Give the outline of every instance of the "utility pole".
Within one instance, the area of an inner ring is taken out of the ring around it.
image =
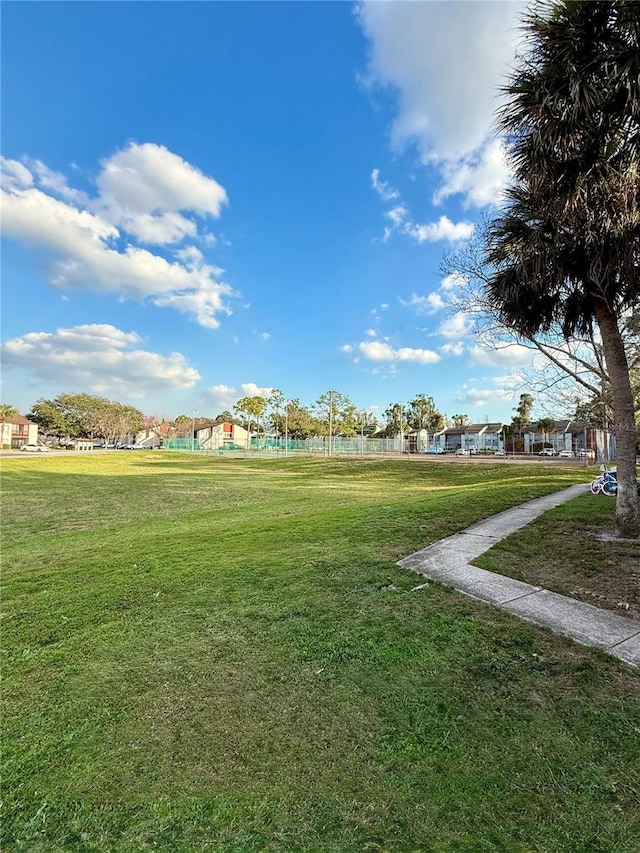
[[[328,449],[328,456],[331,457],[332,453],[332,440],[333,418],[333,390],[330,390],[329,395],[329,426]]]
[[[288,411],[289,401],[286,401],[285,404],[285,458],[289,457],[288,456]]]

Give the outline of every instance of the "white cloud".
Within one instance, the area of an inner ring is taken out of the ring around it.
[[[230,410],[239,397],[235,388],[222,384],[208,387],[202,394],[201,397],[205,403],[210,405],[221,411]]]
[[[95,207],[110,221],[134,235],[143,242],[159,244],[177,242],[185,236],[196,236],[196,223],[180,214],[181,210],[219,218],[221,206],[228,201],[225,190],[215,181],[163,146],[151,143],[140,144],[131,143],[127,148],[102,161],[102,170],[96,181],[100,195]]]
[[[2,189],[10,190],[15,189],[23,189],[33,184],[33,176],[29,169],[21,162],[0,156],[1,184]]]
[[[475,227],[473,223],[467,222],[453,223],[447,216],[442,215],[436,223],[422,224],[418,224],[410,223],[405,226],[405,231],[418,242],[445,240],[452,242],[460,240],[468,239],[472,236]]]
[[[440,358],[438,354],[430,350],[416,348],[402,347],[394,350],[389,344],[379,341],[361,342],[355,346],[346,345],[342,348],[345,353],[356,353],[356,360],[362,358],[377,362],[413,362],[426,364],[439,362]]]
[[[401,204],[385,213],[385,216],[389,218],[392,222],[395,227],[399,227],[407,216],[407,208],[402,204]]]
[[[524,377],[521,373],[516,372],[496,377],[493,377],[492,382],[496,385],[505,389],[509,388],[513,389],[521,387],[524,381]]]
[[[457,395],[457,399],[459,403],[480,407],[489,405],[493,403],[499,403],[507,401],[511,401],[515,398],[513,389],[485,389],[467,388]]]
[[[239,386],[240,390],[240,396],[262,396],[266,398],[270,396],[274,389],[272,386],[260,386],[255,383],[249,382],[251,383],[243,383]]]
[[[195,385],[200,376],[197,370],[190,366],[183,355],[177,352],[166,356],[140,349],[141,338],[134,332],[125,332],[109,324],[88,324],[65,329],[61,328],[54,333],[34,332],[6,341],[0,348],[5,366],[25,369],[39,382],[52,383],[66,390],[79,389],[101,394],[120,394],[132,399],[140,399],[151,391],[189,389]]]
[[[48,168],[42,161],[27,158],[27,162],[30,167],[36,176],[39,186],[75,204],[81,204],[85,205],[89,203],[89,199],[86,194],[76,189],[69,187],[65,176]]]
[[[399,297],[399,302],[404,306],[414,309],[416,314],[433,314],[445,308],[447,303],[443,299],[441,295],[436,291],[423,296],[413,293],[409,300],[404,300]]]
[[[454,343],[447,343],[440,347],[440,352],[444,355],[461,356],[464,352],[464,342],[458,341]]]
[[[450,291],[455,290],[467,283],[468,279],[458,272],[453,272],[444,278],[441,282],[440,289],[444,291]]]
[[[442,168],[444,183],[434,194],[433,201],[438,204],[451,195],[462,194],[467,202],[479,208],[500,202],[505,188],[509,181],[510,171],[507,163],[504,145],[501,140],[491,140],[474,154],[456,161],[447,161]]]
[[[437,2],[407,3],[377,0],[360,4],[358,17],[371,46],[368,69],[370,82],[392,87],[398,92],[398,113],[391,132],[397,145],[415,138],[425,158],[457,159],[476,150],[485,141],[496,104],[496,94],[513,59],[518,38],[517,18],[526,8],[526,2],[441,3]]]
[[[232,411],[233,407],[240,398],[247,396],[261,396],[266,399],[270,396],[274,389],[269,386],[260,386],[255,383],[242,383],[238,387],[222,384],[210,386],[201,395],[204,404],[212,406],[217,411]]]
[[[438,328],[438,333],[451,340],[458,340],[464,338],[469,335],[473,327],[473,320],[463,312],[459,312],[446,319]]]
[[[389,87],[397,94],[397,110],[391,133],[392,145],[397,149],[414,140],[424,162],[437,163],[443,168],[444,182],[442,198],[454,192],[464,193],[468,201],[475,204],[493,199],[498,189],[500,169],[493,159],[495,151],[489,143],[493,114],[498,104],[498,92],[513,61],[519,37],[518,18],[527,8],[526,0],[507,2],[394,2],[390,0],[364,0],[357,9],[358,18],[370,45],[368,84]],[[463,165],[464,173],[456,185],[453,164]]]
[[[219,326],[217,315],[231,312],[224,301],[235,294],[229,285],[220,280],[221,269],[206,262],[199,248],[190,244],[163,255],[135,245],[130,236],[163,242],[197,235],[196,220],[187,219],[170,205],[198,213],[217,216],[226,198],[224,189],[162,146],[148,145],[134,145],[105,162],[100,178],[103,193],[88,204],[85,194],[67,187],[65,178],[37,161],[32,164],[33,173],[16,161],[5,161],[5,188],[2,192],[2,229],[5,234],[48,252],[48,281],[55,286],[91,290],[140,300],[149,299],[156,305],[172,307],[195,318],[200,325],[211,328]],[[40,188],[30,186],[35,176]]]
[[[386,182],[380,180],[380,170],[374,167],[370,177],[372,186],[381,197],[386,201],[396,199],[399,195],[398,191],[393,188]]]
[[[491,367],[511,367],[522,366],[530,364],[533,358],[533,352],[528,348],[518,344],[508,344],[495,349],[486,349],[476,345],[470,349],[470,357],[472,363]]]

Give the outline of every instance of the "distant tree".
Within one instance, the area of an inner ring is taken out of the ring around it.
[[[520,395],[518,406],[515,408],[517,418],[518,418],[521,425],[523,427],[531,423],[531,414],[534,402],[533,398],[529,393],[524,393]]]
[[[265,397],[257,395],[240,398],[234,406],[234,411],[244,418],[243,424],[249,433],[254,428],[259,435],[260,426],[267,407],[267,401]]]
[[[362,410],[357,413],[357,423],[356,432],[360,435],[371,436],[378,430],[378,422],[374,413]]]
[[[314,413],[319,426],[319,433],[323,435],[356,435],[357,410],[348,396],[334,390],[330,390],[319,397],[315,404]]]
[[[34,403],[28,417],[36,423],[46,434],[64,438],[72,437],[114,439],[134,434],[142,428],[145,416],[137,408],[101,397],[84,393],[63,393],[51,400],[42,398]]]
[[[48,436],[53,436],[57,438],[67,438],[72,436],[72,430],[67,422],[60,406],[53,401],[42,398],[34,403],[27,417],[31,421],[37,424],[41,432]]]
[[[10,404],[2,403],[0,406],[0,420],[3,424],[7,420],[9,420],[14,417],[18,414],[18,410]]]
[[[436,408],[433,398],[423,394],[419,394],[409,402],[406,412],[407,420],[408,424],[411,429],[425,429],[431,432],[438,431],[444,427],[444,417]]]
[[[286,401],[283,393],[278,389],[272,389],[271,393],[267,399],[267,406],[270,411],[269,423],[276,432],[279,432],[278,427],[274,424],[279,423],[279,416],[286,404]]]
[[[301,405],[298,399],[293,399],[285,402],[281,411],[272,413],[271,418],[273,429],[283,436],[287,434],[291,439],[302,440],[318,434],[319,424],[308,408]]]
[[[179,437],[184,438],[190,438],[192,434],[193,419],[185,414],[179,414],[174,421],[176,431]]]
[[[409,426],[406,420],[406,412],[403,404],[397,403],[390,403],[384,411],[385,422],[386,426],[384,432],[388,438],[399,435],[399,433],[408,431]]]
[[[142,428],[146,430],[152,430],[156,428],[161,423],[161,419],[157,416],[153,415],[144,415],[142,422]]]
[[[465,414],[455,414],[451,416],[451,420],[454,426],[455,427],[460,428],[466,426],[469,422],[468,416]]]
[[[542,433],[543,437],[543,445],[547,443],[550,435],[555,428],[555,419],[546,417],[540,419],[537,424],[538,430]]]

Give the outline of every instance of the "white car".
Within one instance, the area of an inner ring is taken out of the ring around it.
[[[538,453],[538,455],[543,456],[555,456],[555,451],[551,448],[547,447],[543,447]]]
[[[591,449],[581,449],[577,452],[577,456],[583,458],[595,459],[595,452]]]
[[[470,453],[467,449],[459,448],[455,450],[455,455],[460,456],[466,456],[470,455]]]
[[[49,448],[45,445],[29,444],[25,444],[20,447],[20,451],[25,452],[48,452]]]
[[[558,454],[559,459],[560,458],[574,458],[574,454],[573,451],[569,450],[561,450]]]

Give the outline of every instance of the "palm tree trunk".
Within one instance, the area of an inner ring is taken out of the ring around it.
[[[612,390],[616,446],[618,489],[616,503],[616,523],[619,535],[627,537],[636,537],[640,536],[638,512],[638,498],[636,464],[636,451],[637,431],[634,414],[634,403],[630,380],[628,363],[622,338],[616,316],[604,302],[597,302],[594,311],[601,335],[603,348]]]

